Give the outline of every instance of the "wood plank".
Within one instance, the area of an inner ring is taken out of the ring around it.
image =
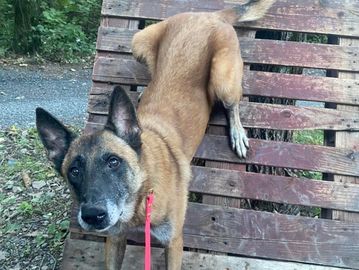
[[[149,76],[146,66],[138,63],[132,59],[120,59],[100,57],[94,62],[93,76],[92,79],[97,82],[129,84],[146,85],[149,81]]]
[[[322,44],[316,44],[284,41],[255,39],[248,37],[240,37],[241,55],[245,63],[280,65],[318,68],[343,70],[352,71],[359,71],[359,47],[342,46]],[[140,30],[132,30],[109,27],[100,27],[97,45],[97,50],[102,51],[107,51],[125,53],[131,53],[131,42],[133,35]]]
[[[285,130],[306,130],[315,129],[338,130],[358,130],[359,124],[359,114],[355,114],[351,112],[342,111],[339,113],[335,110],[322,108],[306,107],[299,107],[287,105],[269,104],[249,102],[242,101],[240,104],[240,115],[242,124],[246,127],[257,128],[263,128]],[[225,116],[222,112],[213,115],[209,124],[225,126],[227,123]]]
[[[359,149],[359,133],[349,132],[337,132],[335,135],[335,145],[338,147],[343,147],[350,148],[356,151]],[[342,220],[354,222],[359,222],[359,214],[349,213],[343,212],[333,211],[333,219],[337,219]],[[334,182],[351,183],[359,185],[359,177],[347,177],[334,175]],[[348,46],[359,46],[359,40],[355,39],[347,39],[341,38],[338,43]],[[344,110],[352,112],[353,114],[359,111],[359,106],[350,106],[338,105],[336,110]],[[359,73],[349,73],[339,72],[338,74],[339,78],[359,79]]]
[[[244,71],[243,92],[245,96],[253,96],[274,97],[325,102],[330,102],[359,105],[359,93],[352,90],[359,86],[359,80],[351,79],[343,79],[320,77],[316,77],[288,74],[252,71]],[[94,78],[95,82],[90,94],[102,94],[112,91],[112,83],[139,85],[146,85],[150,82],[150,77],[144,65],[136,62],[133,58],[129,59],[109,59],[99,58],[96,62],[94,68]]]
[[[346,36],[359,37],[359,23],[357,15],[359,10],[359,2],[356,0],[332,0],[328,1],[316,0],[277,0],[273,7],[270,9],[265,17],[258,21],[239,25],[240,26],[252,29],[271,29],[289,31],[313,33],[332,34],[340,36]],[[234,6],[236,3],[230,0],[201,0],[189,1],[173,0],[169,1],[165,0],[120,0],[103,0],[102,13],[103,16],[135,18],[161,20],[182,12],[193,11],[213,11]]]
[[[338,130],[359,130],[359,112],[356,113],[323,108],[289,106],[272,104],[257,103],[242,101],[240,104],[240,114],[242,123],[245,127],[287,130],[308,130],[315,129]],[[109,106],[109,95],[90,95],[89,101],[88,112],[92,114],[107,114]],[[228,124],[226,118],[223,112],[215,114],[211,117],[210,124],[214,125],[225,126]],[[131,98],[136,104],[138,93],[134,92],[130,92]]]
[[[351,184],[337,183],[322,181],[316,181],[304,178],[288,177],[262,174],[212,168],[193,166],[192,171],[193,178],[188,189],[193,192],[237,198],[244,198],[281,203],[319,207],[324,207],[332,209],[339,209],[347,211],[359,211],[359,186]]]
[[[224,136],[205,135],[205,136],[195,155],[196,158],[201,158],[211,160],[246,163],[247,164],[255,164],[269,166],[288,168],[295,168],[299,169],[354,176],[359,176],[359,159],[355,158],[359,155],[359,152],[349,149],[310,145],[303,145],[291,143],[250,139],[250,146],[246,159],[239,159],[229,146],[228,138]]]
[[[243,88],[244,95],[249,95],[267,97],[271,97],[324,102],[333,102],[341,104],[348,104],[359,105],[359,92],[352,90],[359,87],[359,80],[351,79],[341,79],[326,77],[317,77],[280,73],[260,72],[250,71],[244,73]]]
[[[88,102],[88,112],[95,114],[99,114],[106,115],[108,114],[110,98],[111,94],[106,94],[104,95],[98,95],[90,96]],[[139,93],[130,91],[126,91],[134,105],[137,106]],[[113,90],[113,86],[112,85],[111,90]]]
[[[359,259],[357,255],[359,251],[359,228],[357,224],[337,222],[330,220],[306,218],[231,208],[227,208],[191,203],[187,213],[184,231],[186,245],[195,248],[210,248],[219,251],[235,253],[249,256],[296,261],[354,268],[359,266]]]
[[[184,247],[204,249],[248,256],[281,260],[302,262],[342,267],[352,267],[358,269],[359,259],[357,255],[359,251],[359,228],[357,223],[352,223],[322,219],[318,219],[284,215],[233,208],[225,208],[221,206],[212,206],[194,203],[189,203],[184,229]],[[71,224],[71,231],[79,230],[76,220]]]
[[[199,269],[204,270],[222,269],[231,270],[245,269],[252,270],[271,270],[275,269],[288,270],[338,270],[344,268],[339,268],[318,266],[296,263],[283,262],[249,258],[203,254],[185,251],[183,258],[183,264],[182,269],[191,270],[195,270]],[[65,243],[65,250],[61,270],[79,269],[88,270],[102,270],[104,262],[104,244],[96,242],[80,240],[67,239]],[[127,245],[123,268],[121,269],[136,270],[143,268],[144,262],[144,248],[139,246],[133,246]],[[164,250],[160,248],[152,248],[152,268],[158,270],[164,270]]]

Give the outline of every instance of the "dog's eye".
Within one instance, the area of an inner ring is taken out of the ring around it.
[[[80,174],[78,173],[80,173],[78,168],[76,167],[72,167],[70,170],[70,172],[71,176],[76,177]]]
[[[119,166],[120,162],[119,158],[115,157],[116,156],[111,156],[108,160],[108,166],[111,168],[115,168]]]

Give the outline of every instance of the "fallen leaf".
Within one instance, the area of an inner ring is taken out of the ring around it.
[[[22,179],[25,187],[28,188],[31,186],[32,182],[32,181],[30,177],[27,172],[24,172],[23,170],[22,175]]]

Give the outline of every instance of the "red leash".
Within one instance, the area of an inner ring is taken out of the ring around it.
[[[146,211],[145,230],[145,270],[150,270],[151,268],[151,233],[150,229],[151,221],[151,212],[152,208],[151,208],[153,203],[154,197],[153,191],[151,191],[148,195],[146,199]]]

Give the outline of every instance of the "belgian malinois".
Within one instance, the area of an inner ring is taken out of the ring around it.
[[[261,18],[275,0],[250,0],[245,4],[234,8],[211,13],[185,13],[176,15],[156,24],[149,26],[134,36],[132,46],[134,56],[147,64],[152,79],[142,96],[137,112],[122,87],[115,87],[112,95],[107,124],[102,131],[82,135],[77,138],[56,119],[40,107],[36,111],[38,132],[51,160],[56,168],[67,181],[79,205],[78,222],[84,230],[106,231],[110,234],[105,245],[105,259],[106,269],[120,269],[126,246],[126,233],[130,228],[143,227],[145,220],[145,202],[148,192],[152,189],[155,195],[153,208],[151,233],[166,246],[166,257],[167,269],[181,269],[183,242],[182,232],[187,204],[187,188],[191,177],[190,162],[205,133],[213,103],[217,100],[222,101],[228,112],[231,145],[240,158],[245,158],[248,145],[248,140],[239,118],[239,103],[242,93],[241,85],[243,72],[243,63],[241,58],[238,39],[232,24],[236,22],[251,21]]]

